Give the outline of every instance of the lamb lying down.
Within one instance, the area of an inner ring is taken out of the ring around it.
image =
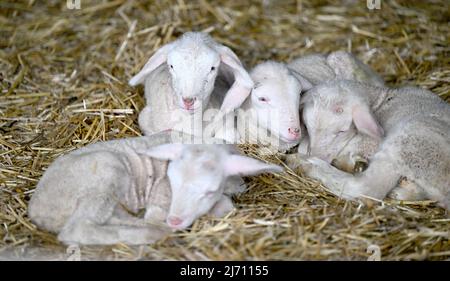
[[[223,216],[233,209],[233,205],[229,195],[242,190],[236,184],[242,182],[239,176],[246,175],[254,175],[264,172],[281,172],[281,167],[236,154],[231,146],[216,144],[167,144],[170,140],[170,133],[162,133],[156,135],[97,143],[77,150],[58,158],[47,170],[39,182],[29,205],[28,213],[31,220],[39,227],[59,234],[58,239],[67,244],[113,244],[117,243],[136,244],[149,244],[170,233],[171,229],[183,229],[191,225],[194,220],[207,213],[217,216]],[[145,210],[145,216],[137,216],[141,210]]]
[[[140,113],[139,118],[139,125],[144,134],[148,135],[169,129],[173,129],[194,134],[202,137],[201,124],[203,112],[208,109],[215,109],[227,113],[239,107],[249,94],[253,86],[253,82],[239,59],[233,51],[227,47],[218,43],[208,34],[200,32],[187,32],[174,41],[163,46],[154,53],[139,73],[129,80],[129,84],[133,86],[140,84],[145,84],[145,91],[146,105]],[[210,103],[210,99],[216,95],[218,83],[226,86],[222,96],[216,99],[216,103]],[[200,123],[191,121],[200,117]]]
[[[308,175],[321,181],[335,194],[347,199],[366,197],[382,199],[391,192],[395,191],[395,197],[400,200],[414,200],[429,199],[437,201],[442,206],[450,210],[450,106],[431,92],[417,88],[409,87],[391,89],[371,86],[353,81],[343,80],[328,83],[315,87],[306,94],[302,101],[304,103],[303,116],[310,138],[310,152],[311,158],[300,164]],[[330,165],[331,160],[342,154],[358,154],[369,159],[368,168],[364,172],[354,175],[339,170]],[[406,182],[406,187],[401,185]]]

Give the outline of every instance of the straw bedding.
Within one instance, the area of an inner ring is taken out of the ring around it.
[[[449,1],[381,1],[381,10],[368,10],[365,1],[269,1],[124,1],[95,1],[81,0],[81,9],[68,9],[65,1],[27,1],[0,1],[0,256],[4,258],[27,258],[66,259],[70,253],[51,234],[38,230],[26,217],[27,204],[38,180],[51,162],[59,155],[94,142],[140,135],[136,117],[144,104],[142,88],[132,88],[127,85],[129,78],[139,70],[156,48],[190,30],[210,32],[216,40],[232,48],[249,68],[266,59],[288,61],[300,55],[337,50],[350,50],[381,74],[390,86],[415,85],[431,90],[445,100],[450,101],[449,26]],[[447,213],[431,201],[413,202],[345,202],[330,194],[319,183],[304,177],[300,171],[289,170],[282,175],[265,175],[247,179],[249,190],[235,199],[237,209],[224,219],[201,218],[188,230],[176,233],[153,245],[134,247],[119,245],[107,247],[81,247],[81,259],[133,260],[138,259],[191,260],[366,260],[371,254],[367,252],[368,245],[378,245],[383,260],[450,259],[450,220]],[[280,155],[269,158],[257,154],[254,146],[240,146],[242,150],[251,155],[278,163]]]

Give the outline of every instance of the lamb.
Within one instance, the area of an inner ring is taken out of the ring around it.
[[[223,98],[221,105],[217,106],[225,114],[240,106],[249,94],[253,86],[253,82],[241,63],[239,59],[231,49],[216,42],[206,33],[196,32],[187,32],[177,40],[162,47],[150,58],[141,71],[130,80],[129,84],[134,86],[145,82],[145,95],[147,104],[139,115],[139,126],[146,135],[174,128],[176,126],[183,128],[179,123],[187,120],[192,123],[192,114],[197,113],[201,117],[204,110],[208,108],[209,101],[215,85],[216,80],[222,80],[217,83],[229,84],[227,93]],[[199,136],[194,130],[193,134]]]
[[[314,86],[333,80],[352,80],[380,87],[384,86],[384,81],[378,74],[352,54],[344,51],[338,51],[328,54],[330,55],[316,54],[310,55],[298,58],[288,64],[290,69],[309,83],[304,83],[306,91],[310,89]],[[340,154],[337,158],[333,159],[333,165],[342,170],[349,172],[360,172],[367,164],[366,160],[359,155],[353,154]],[[286,157],[286,162],[293,168],[297,166],[302,155],[308,154],[309,144],[309,138],[306,129],[304,133],[296,154],[290,155]]]
[[[436,201],[445,208],[450,209],[450,106],[431,92],[413,87],[394,89],[371,86],[353,81],[343,80],[325,83],[310,90],[304,97],[303,117],[310,137],[310,154],[312,158],[301,164],[307,175],[323,182],[333,193],[346,199],[369,197],[381,200],[393,190],[398,200],[418,200],[427,198]],[[330,165],[331,160],[341,154],[360,154],[369,159],[368,169],[363,172],[353,175],[337,169]],[[406,188],[393,188],[406,184]]]
[[[237,130],[241,142],[269,145],[280,151],[286,151],[299,143],[302,134],[300,124],[299,110],[300,102],[300,93],[305,89],[304,84],[309,83],[289,69],[285,64],[272,61],[267,61],[256,66],[251,72],[251,77],[255,83],[255,85],[250,95],[244,102],[238,112]]]
[[[258,160],[237,154],[229,145],[209,144],[198,145],[192,144],[170,143],[173,135],[169,132],[164,132],[156,135],[116,140],[98,143],[76,150],[55,160],[48,168],[39,182],[29,204],[28,214],[31,220],[39,227],[58,234],[58,239],[67,244],[113,244],[117,243],[136,244],[149,244],[168,234],[172,230],[183,229],[192,224],[194,220],[207,213],[217,216],[223,216],[234,208],[229,196],[240,190],[235,185],[243,175],[254,175],[264,172],[281,172],[282,168],[276,165],[264,163]],[[141,210],[145,210],[143,217],[138,215]]]

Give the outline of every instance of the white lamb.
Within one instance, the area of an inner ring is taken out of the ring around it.
[[[437,201],[442,206],[450,210],[450,105],[431,92],[417,88],[407,87],[396,89],[371,86],[353,81],[343,80],[330,82],[311,89],[303,99],[303,116],[310,138],[310,155],[314,157],[302,165],[308,175],[322,181],[333,193],[347,199],[366,197],[381,199],[394,190],[396,198],[402,200],[418,200],[426,198]],[[356,175],[350,174],[339,170],[330,165],[332,159],[344,154],[357,154],[367,158],[369,163],[367,170]],[[406,186],[393,189],[403,182],[407,182]]]
[[[192,224],[195,219],[207,213],[222,217],[234,207],[229,196],[242,188],[235,185],[243,175],[253,175],[264,172],[281,172],[281,167],[236,154],[232,148],[227,145],[205,145],[166,144],[172,140],[171,133],[165,132],[155,135],[97,143],[74,151],[55,160],[48,168],[39,182],[30,202],[28,212],[30,219],[39,227],[59,234],[58,239],[67,244],[113,244],[117,243],[136,244],[152,243],[171,232],[164,222],[172,229],[183,229]],[[137,215],[141,210],[145,210],[145,216]]]

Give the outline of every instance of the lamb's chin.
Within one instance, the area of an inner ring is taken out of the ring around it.
[[[192,115],[193,114],[197,113],[198,111],[199,113],[199,107],[191,108],[186,108],[183,106],[179,106],[180,109],[185,112]]]

